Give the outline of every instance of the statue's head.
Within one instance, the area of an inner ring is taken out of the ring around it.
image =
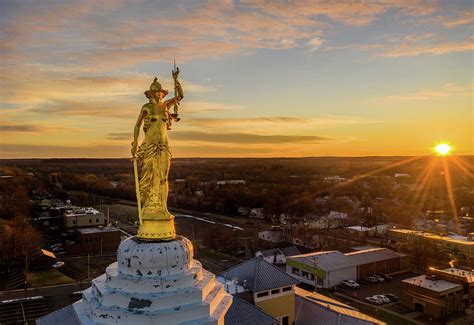
[[[161,84],[158,82],[157,77],[155,77],[151,85],[149,90],[145,91],[145,96],[150,99],[153,98],[159,99],[163,99],[168,93],[168,91],[162,88]]]

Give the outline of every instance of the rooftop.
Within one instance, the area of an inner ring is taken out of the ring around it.
[[[296,290],[296,324],[314,324],[314,320],[317,319],[318,324],[358,324],[362,325],[369,324],[385,324],[385,323],[362,313],[355,308],[338,301],[317,293],[312,293],[302,289],[298,288]]]
[[[468,237],[458,235],[454,234],[444,236],[431,233],[427,232],[413,230],[407,229],[389,229],[390,231],[405,234],[411,234],[428,238],[436,240],[440,240],[455,243],[466,245],[474,245],[474,241],[469,240]]]
[[[65,216],[69,216],[88,215],[95,215],[102,214],[102,213],[95,209],[91,207],[83,207],[79,208],[75,207],[74,208],[66,210],[64,214]]]
[[[400,257],[400,255],[394,251],[386,248],[370,248],[372,249],[363,250],[344,254],[352,260],[355,265],[366,264],[386,260]]]
[[[295,285],[300,282],[270,263],[266,262],[262,257],[255,257],[255,258],[245,261],[219,274],[219,276],[229,280],[233,280],[242,286],[253,292],[258,292],[276,288]]]
[[[440,279],[436,280],[431,279],[426,275],[421,275],[416,277],[415,277],[404,280],[402,282],[414,285],[428,289],[437,292],[442,292],[457,288],[462,289],[461,285]]]
[[[289,259],[302,263],[309,265],[317,266],[319,268],[327,271],[352,267],[353,263],[347,259],[343,253],[339,251],[326,251],[324,252],[316,252],[305,254],[289,257]]]
[[[291,256],[299,255],[302,253],[294,246],[288,246],[290,247],[269,249],[260,251],[261,255],[265,257],[271,257],[275,255],[275,254],[280,255],[280,254],[286,256],[284,257]]]
[[[371,228],[369,228],[362,226],[348,226],[350,227],[345,227],[346,229],[362,232],[371,230]]]
[[[430,271],[441,276],[446,275],[448,279],[460,279],[465,282],[470,282],[468,283],[474,282],[474,272],[456,268],[449,268],[442,270],[434,268],[430,268]]]
[[[300,255],[289,257],[292,260],[309,265],[314,265],[321,269],[328,271],[346,268],[385,260],[399,257],[401,255],[389,249],[383,248],[371,248],[369,249],[344,254],[339,251],[316,252]]]
[[[109,232],[114,232],[119,231],[119,229],[115,227],[91,227],[89,228],[78,228],[80,229],[76,230],[82,234],[100,233]]]
[[[225,316],[225,324],[228,325],[254,324],[265,325],[277,325],[281,323],[278,320],[267,314],[262,310],[256,306],[234,295],[232,304],[227,312]]]

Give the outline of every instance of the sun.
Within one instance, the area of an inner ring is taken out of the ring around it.
[[[434,149],[439,154],[437,155],[445,156],[449,154],[451,152],[452,148],[449,144],[445,143],[441,143],[437,145],[436,145]]]

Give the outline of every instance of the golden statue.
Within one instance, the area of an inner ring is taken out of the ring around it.
[[[178,80],[179,68],[175,68],[172,72],[175,89],[175,98],[164,100],[169,91],[162,88],[156,77],[145,94],[149,102],[143,105],[134,128],[134,138],[131,151],[133,157],[139,215],[139,227],[137,235],[139,239],[151,241],[172,240],[176,237],[174,222],[174,217],[167,209],[168,189],[168,178],[171,156],[167,132],[170,128],[172,120],[179,121],[177,108],[183,96],[182,88]],[[142,122],[145,135],[142,143],[137,149],[137,142]],[[141,174],[138,182],[138,164],[139,160],[141,167]],[[174,114],[168,111],[174,106]]]

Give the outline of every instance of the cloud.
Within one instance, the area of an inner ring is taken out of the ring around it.
[[[456,52],[472,51],[474,48],[474,38],[471,37],[460,41],[452,41],[440,40],[435,38],[425,37],[416,37],[412,35],[408,35],[403,37],[400,41],[391,43],[384,47],[380,46],[381,50],[376,52],[375,56],[382,57],[399,57],[408,56],[431,55],[438,55]]]
[[[266,129],[274,130],[276,128],[280,129],[284,128],[299,129],[303,128],[307,129],[316,128],[334,127],[355,124],[377,123],[378,121],[370,119],[364,119],[359,117],[343,116],[326,116],[317,118],[311,117],[296,117],[282,116],[254,117],[248,116],[250,117],[228,118],[190,118],[183,121],[187,126],[203,128],[224,128],[228,130],[234,128],[241,129],[243,124],[247,129],[254,128],[259,130]]]
[[[30,124],[24,124],[17,122],[16,123],[10,122],[0,122],[0,133],[4,135],[7,134],[24,133],[41,134],[45,134],[52,133],[65,130],[73,131],[76,130],[72,128],[68,128],[52,125],[38,124],[34,125]]]
[[[106,139],[111,140],[128,140],[132,139],[132,135],[133,136],[131,132],[125,132],[121,133],[109,133],[106,138]]]
[[[247,107],[241,105],[222,103],[218,102],[196,101],[183,101],[180,106],[180,111],[183,112],[194,113],[198,112],[211,111],[234,111],[243,110]]]
[[[299,135],[264,135],[244,133],[209,133],[197,131],[175,131],[170,134],[170,138],[174,140],[183,141],[215,142],[222,143],[258,144],[296,143],[303,142],[318,142],[331,140],[329,138],[317,136]]]
[[[467,96],[472,95],[472,91],[474,84],[460,86],[452,84],[445,84],[442,88],[434,90],[419,90],[402,94],[383,96],[385,97],[376,98],[376,101],[381,102],[388,103],[386,102],[392,103],[408,101],[424,101],[433,99],[437,98],[441,98],[456,95],[463,95]]]
[[[421,23],[422,22],[429,24],[438,24],[443,26],[447,28],[454,28],[465,25],[471,24],[474,20],[474,14],[472,10],[466,10],[464,11],[457,11],[452,14],[442,15],[436,15],[428,17],[421,19]]]
[[[0,150],[3,158],[42,158],[49,157],[66,158],[89,157],[105,158],[108,157],[125,157],[129,156],[129,151],[127,146],[116,146],[108,144],[98,145],[72,146],[40,145],[36,145],[13,143],[0,143]]]
[[[109,69],[146,62],[170,61],[174,58],[184,61],[217,57],[233,53],[244,53],[256,48],[283,49],[293,48],[308,42],[314,48],[318,39],[313,35],[321,35],[323,29],[328,29],[327,19],[348,25],[362,26],[372,23],[379,15],[394,11],[402,15],[421,17],[437,11],[437,5],[419,0],[401,0],[369,2],[349,2],[315,1],[281,2],[257,1],[194,2],[185,4],[137,1],[133,6],[121,1],[95,2],[97,1],[33,3],[25,4],[3,1],[1,10],[10,14],[0,23],[3,33],[3,54],[9,61],[19,57],[67,67],[72,65],[80,68]],[[106,10],[108,15],[95,15]]]
[[[320,37],[316,37],[312,39],[308,42],[308,43],[311,52],[318,50],[321,46],[323,42],[323,39]]]
[[[29,125],[6,125],[2,124],[4,125],[0,125],[0,132],[33,132],[35,133],[41,131],[41,128],[37,127],[39,126]]]

